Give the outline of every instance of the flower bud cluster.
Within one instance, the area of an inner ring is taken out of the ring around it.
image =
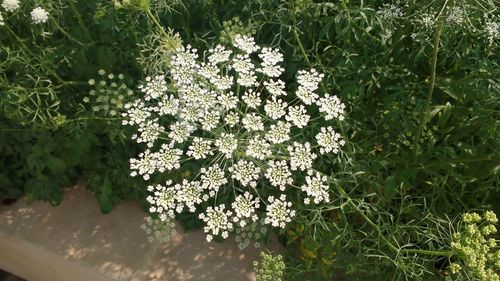
[[[130,89],[125,82],[125,76],[122,74],[115,75],[111,73],[106,74],[105,70],[102,69],[98,71],[99,77],[98,79],[89,79],[88,84],[90,87],[89,95],[83,98],[83,102],[90,104],[93,112],[103,117],[111,117],[118,116],[118,114],[124,110],[125,106],[130,100],[130,98],[133,94],[133,90]]]
[[[463,214],[462,219],[463,224],[460,230],[453,235],[453,240],[451,244],[453,251],[457,253],[459,260],[451,264],[449,268],[450,272],[458,276],[466,274],[476,280],[487,281],[496,281],[500,280],[500,276],[498,273],[500,269],[500,252],[496,240],[493,236],[497,231],[495,224],[499,221],[493,211],[486,211],[483,217],[476,213],[467,213]]]

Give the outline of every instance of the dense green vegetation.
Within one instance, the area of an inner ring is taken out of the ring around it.
[[[156,75],[168,61],[177,43],[189,44],[202,52],[218,44],[231,44],[236,34],[252,35],[258,44],[279,48],[284,55],[282,80],[294,86],[297,70],[313,68],[324,74],[319,91],[337,95],[346,105],[346,119],[337,127],[346,141],[339,154],[321,158],[318,169],[331,176],[330,202],[317,205],[301,205],[294,220],[284,229],[276,230],[288,251],[285,257],[284,280],[326,280],[335,272],[344,272],[348,279],[375,280],[494,280],[489,273],[481,273],[468,252],[452,245],[454,232],[478,238],[466,225],[482,227],[495,221],[482,211],[489,209],[500,215],[500,117],[499,16],[494,0],[359,1],[267,0],[231,1],[204,0],[188,1],[180,0],[78,1],[68,0],[46,1],[22,0],[15,11],[1,5],[0,36],[0,199],[13,199],[25,195],[34,200],[46,200],[55,205],[61,201],[64,188],[83,178],[88,189],[94,192],[103,212],[110,212],[115,204],[135,199],[147,206],[145,181],[130,176],[129,159],[141,151],[142,146],[131,142],[132,129],[122,125],[121,115],[124,105],[141,95],[137,88],[147,75]],[[491,252],[485,267],[498,272],[500,257],[498,246],[486,249]],[[187,229],[201,227],[196,215],[184,213],[176,216]],[[49,14],[45,23],[34,23],[30,13],[34,7],[43,7]],[[460,215],[474,210],[483,216],[483,220]],[[450,264],[461,264],[462,270],[450,268]],[[485,237],[495,235],[481,230]],[[487,253],[470,250],[480,256]]]

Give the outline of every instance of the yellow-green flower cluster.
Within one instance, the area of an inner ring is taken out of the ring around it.
[[[257,281],[282,281],[284,276],[285,264],[281,255],[277,255],[275,256],[269,253],[261,252],[261,262],[254,261],[254,269]]]
[[[499,221],[493,211],[486,211],[483,217],[476,213],[465,213],[462,218],[463,225],[460,230],[453,235],[453,240],[451,244],[453,251],[457,253],[458,260],[450,265],[449,269],[452,274],[460,275],[464,272],[478,280],[491,281],[496,281],[500,280],[499,274],[497,273],[500,268],[500,251],[498,249],[496,240],[492,237],[497,231],[495,224]]]

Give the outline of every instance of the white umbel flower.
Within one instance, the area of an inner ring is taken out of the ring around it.
[[[319,96],[314,92],[304,87],[300,86],[299,86],[296,92],[296,96],[301,99],[302,102],[307,105],[311,105],[313,103],[317,100]]]
[[[316,135],[317,143],[321,146],[320,149],[320,154],[324,154],[332,152],[333,154],[337,154],[339,151],[340,147],[342,147],[345,143],[345,141],[341,138],[340,134],[336,133],[334,129],[330,126],[326,127],[321,127],[321,132]]]
[[[233,229],[233,224],[229,219],[232,214],[232,212],[228,210],[228,211],[225,210],[225,206],[221,204],[221,205],[214,207],[207,207],[206,212],[199,215],[199,218],[205,222],[204,232],[207,233],[206,240],[209,242],[213,240],[213,236],[220,236],[225,239],[229,236],[229,231]]]
[[[202,126],[201,127],[202,129],[206,131],[210,131],[214,129],[219,126],[220,115],[218,111],[210,111],[212,112],[207,112],[202,118],[200,122]]]
[[[175,188],[176,188],[178,199],[178,201],[182,203],[176,210],[181,213],[185,206],[188,210],[188,211],[192,213],[196,211],[196,205],[201,203],[209,199],[205,196],[203,196],[204,187],[202,185],[199,181],[189,181],[184,178],[182,184],[176,184]]]
[[[325,120],[337,119],[341,121],[343,121],[345,117],[344,115],[345,113],[345,106],[336,95],[331,96],[325,93],[325,96],[317,101],[317,104],[319,107],[320,112],[325,113]]]
[[[280,118],[286,114],[285,107],[286,109],[287,104],[283,101],[279,99],[277,99],[273,97],[273,98],[267,101],[265,107],[264,105],[264,109],[268,116],[273,119],[276,120]]]
[[[320,119],[343,119],[345,107],[336,97],[317,92],[324,75],[313,69],[299,71],[296,77],[298,86],[296,91],[288,91],[289,87],[280,77],[284,71],[282,64],[285,56],[277,49],[257,46],[251,36],[236,35],[233,46],[216,45],[200,57],[197,50],[188,45],[179,47],[171,57],[167,68],[158,70],[158,75],[147,78],[138,89],[145,95],[124,106],[123,124],[135,126],[136,132],[134,138],[144,144],[145,150],[130,161],[131,176],[141,176],[146,180],[166,178],[171,170],[182,169],[183,173],[178,173],[182,180],[174,184],[152,184],[148,187],[150,211],[158,222],[170,222],[176,213],[200,211],[208,242],[215,237],[226,238],[233,229],[242,233],[258,224],[266,224],[281,228],[291,221],[295,213],[284,193],[293,189],[303,194],[306,203],[328,202],[328,182],[324,176],[312,173],[316,152],[309,143],[310,131],[322,125],[312,123]],[[316,136],[318,153],[337,153],[344,142],[328,123]],[[226,203],[206,208],[208,202]],[[251,238],[241,236],[244,242]]]
[[[253,139],[249,140],[246,151],[246,154],[251,157],[253,157],[260,160],[263,160],[270,156],[272,153],[271,149],[271,145],[264,139],[263,139],[259,136],[255,136]]]
[[[270,48],[264,47],[259,55],[262,61],[261,67],[256,70],[270,77],[279,77],[283,73],[284,69],[279,65],[283,60],[283,54],[277,49]]]
[[[256,213],[256,208],[257,210],[260,206],[259,200],[260,199],[256,198],[247,191],[242,195],[236,196],[235,200],[231,205],[235,213],[233,220],[234,222],[239,224],[241,227],[245,227],[249,221],[253,221],[253,222],[257,221],[258,217]]]
[[[227,169],[232,173],[231,177],[237,180],[244,186],[257,187],[257,180],[259,179],[260,169],[252,162],[240,159],[237,163]]]
[[[259,48],[255,43],[254,38],[250,37],[251,36],[241,35],[239,34],[235,36],[234,42],[234,46],[242,50],[248,54],[250,54],[259,50]]]
[[[264,87],[265,85],[267,91],[273,96],[279,96],[281,95],[286,96],[285,85],[284,81],[277,79],[278,80],[273,80],[265,81],[264,83]]]
[[[278,199],[273,196],[269,196],[268,199],[269,203],[266,207],[266,213],[265,224],[270,224],[274,227],[284,228],[287,223],[291,222],[291,220],[295,215],[295,211],[291,209],[293,203],[286,201],[286,197],[283,193]]]
[[[268,164],[268,167],[266,171],[265,176],[270,182],[272,186],[278,187],[281,191],[285,190],[287,185],[289,185],[293,183],[292,175],[286,161],[283,160],[279,161],[270,160]]]
[[[290,139],[290,135],[291,124],[287,122],[282,121],[278,121],[276,124],[272,124],[269,129],[268,133],[266,135],[266,139],[270,142],[274,144],[279,144],[289,140]]]
[[[141,125],[151,116],[151,112],[149,110],[146,106],[144,102],[138,99],[132,103],[127,103],[124,107],[126,111],[121,115],[124,119],[122,122],[123,125]]]
[[[305,171],[312,168],[313,160],[318,156],[311,152],[311,147],[309,142],[302,143],[294,142],[292,146],[288,146],[288,150],[290,154],[291,160],[290,158],[291,169],[295,171],[296,170],[300,170]]]
[[[150,185],[147,189],[150,193],[146,199],[150,206],[149,211],[151,213],[157,213],[161,221],[165,221],[174,217],[174,213],[177,208],[177,193],[175,189],[172,185],[172,181],[168,180],[165,185]]]
[[[251,61],[249,54],[237,54],[233,60],[231,67],[237,72],[240,74],[251,74],[253,71],[255,67],[253,63]]]
[[[260,131],[264,130],[264,124],[261,116],[256,114],[257,113],[252,112],[245,115],[242,119],[242,123],[244,128],[250,131]]]
[[[234,136],[233,134],[226,133],[222,133],[220,137],[215,141],[215,145],[218,149],[220,152],[224,154],[226,158],[232,158],[232,154],[234,150],[236,150],[238,145],[237,140]]]
[[[160,135],[160,133],[164,131],[164,128],[162,127],[158,124],[158,120],[148,120],[140,126],[138,130],[139,134],[138,135],[134,135],[133,134],[132,139],[136,139],[137,143],[146,143],[148,147],[153,147],[154,144]]]
[[[149,149],[137,155],[140,157],[130,159],[130,169],[133,171],[129,174],[133,177],[138,175],[142,175],[145,180],[149,180],[151,175],[155,172],[157,166],[156,162],[156,158],[155,154],[152,154]]]
[[[146,82],[145,84],[138,87],[141,92],[144,93],[144,99],[147,101],[152,99],[156,99],[161,97],[165,94],[167,90],[167,86],[164,75],[157,75],[153,77],[148,76],[147,78],[146,76]]]
[[[310,117],[307,112],[304,106],[302,105],[297,105],[288,108],[288,113],[285,118],[288,121],[294,124],[296,127],[301,128],[305,127],[309,121]]]
[[[32,19],[35,24],[39,24],[47,22],[49,13],[44,9],[40,7],[36,7],[38,8],[33,9],[30,14]]]
[[[158,106],[153,108],[156,113],[157,111],[160,116],[166,116],[168,115],[173,116],[177,114],[179,109],[180,104],[178,99],[177,99],[172,95],[166,95],[166,94],[162,96],[160,101],[158,102]]]
[[[329,203],[330,199],[328,191],[329,188],[327,176],[321,174],[317,172],[312,172],[310,169],[308,172],[308,176],[306,176],[306,184],[301,186],[301,190],[306,193],[307,197],[303,200],[305,204],[310,204],[311,198],[315,204],[320,204],[318,203],[324,202]]]
[[[238,97],[236,96],[231,92],[227,93],[224,93],[218,96],[218,100],[221,105],[227,110],[233,109],[237,108],[238,102]]]
[[[182,143],[187,140],[192,132],[197,128],[190,123],[183,121],[176,121],[178,122],[174,123],[170,126],[170,130],[172,130],[168,133],[168,137],[175,143]]]
[[[231,111],[226,115],[224,119],[225,123],[231,127],[233,127],[237,125],[239,121],[239,116],[237,112]]]
[[[209,50],[210,55],[208,57],[209,62],[213,64],[223,63],[228,61],[230,56],[233,52],[230,50],[226,50],[225,46],[219,45],[218,45],[214,48]]]
[[[7,12],[13,12],[18,9],[20,5],[19,0],[4,0],[2,4],[1,5],[5,10]]]
[[[260,97],[258,93],[253,91],[247,91],[243,94],[242,99],[246,105],[250,108],[256,109],[260,106],[262,102]]]
[[[170,171],[171,170],[180,168],[180,161],[183,151],[177,148],[174,148],[173,144],[163,144],[160,150],[155,154],[156,164],[156,169],[160,172]]]
[[[320,83],[324,76],[324,74],[321,74],[314,69],[308,70],[310,71],[302,70],[298,71],[297,77],[297,81],[301,87],[308,90],[309,91],[313,92],[317,90]]]
[[[212,141],[210,140],[205,140],[201,138],[197,137],[195,137],[191,143],[186,154],[187,155],[194,158],[195,159],[203,159],[210,155],[213,155],[213,151],[211,149]]]
[[[201,180],[203,187],[209,190],[209,195],[211,196],[215,196],[221,186],[225,185],[228,181],[227,182],[226,176],[224,172],[219,166],[215,165],[214,165],[207,168],[203,168],[200,170],[201,174]]]

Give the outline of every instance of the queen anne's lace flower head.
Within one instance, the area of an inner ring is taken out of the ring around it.
[[[283,193],[279,198],[275,198],[274,196],[270,196],[267,200],[271,203],[266,207],[267,214],[266,212],[265,224],[270,224],[275,227],[284,228],[287,223],[291,222],[291,218],[295,216],[295,211],[291,210],[292,202],[286,201],[286,197]]]
[[[330,126],[326,127],[321,127],[321,132],[316,135],[316,138],[317,142],[320,146],[320,152],[321,154],[330,153],[330,152],[336,154],[338,153],[340,148],[344,145],[345,145],[345,141],[341,138],[341,135],[334,131],[334,129]]]
[[[5,10],[7,12],[13,12],[18,9],[20,5],[19,0],[4,0],[1,5]]]
[[[239,223],[241,227],[245,227],[248,221],[253,221],[253,222],[257,221],[258,217],[256,211],[260,206],[259,199],[256,198],[248,192],[243,193],[245,194],[241,194],[236,197],[234,202],[232,203],[232,207],[235,212],[235,217],[234,215],[233,221]]]
[[[169,219],[174,217],[174,212],[176,209],[177,200],[176,191],[172,185],[172,181],[167,181],[165,185],[152,185],[147,188],[150,194],[146,199],[150,206],[149,213],[158,213],[160,220],[165,221]]]
[[[268,168],[265,175],[272,185],[279,188],[283,192],[288,184],[289,185],[293,183],[292,173],[291,173],[286,161],[284,160],[278,161],[270,160],[268,164]]]
[[[200,213],[199,218],[203,220],[207,224],[204,228],[205,233],[208,233],[206,238],[209,243],[212,240],[213,236],[219,236],[219,235],[223,238],[227,238],[231,229],[232,231],[233,225],[231,221],[230,222],[230,217],[233,213],[230,211],[226,211],[224,205],[220,205],[215,207],[208,207],[205,213]]]
[[[259,48],[255,43],[254,38],[245,35],[241,35],[237,34],[234,40],[235,42],[234,46],[249,54],[255,52],[259,50]]]
[[[145,80],[147,80],[145,84],[138,87],[141,92],[144,93],[144,99],[147,101],[152,99],[156,99],[161,97],[165,94],[167,90],[167,86],[164,75],[158,75],[154,77],[147,76]]]
[[[225,238],[235,229],[241,231],[250,225],[263,224],[284,228],[292,219],[295,214],[292,204],[304,204],[290,199],[301,198],[295,195],[287,197],[284,193],[299,192],[304,193],[305,203],[324,203],[330,200],[329,185],[325,175],[321,174],[313,168],[318,155],[338,152],[344,144],[341,136],[330,126],[319,129],[311,124],[317,120],[324,122],[332,119],[343,120],[345,107],[336,96],[321,93],[318,88],[324,75],[313,69],[299,71],[297,75],[297,87],[287,86],[280,77],[284,71],[282,64],[284,56],[278,49],[258,46],[252,36],[236,35],[233,48],[217,45],[204,54],[205,61],[200,61],[197,50],[188,45],[179,47],[171,58],[169,67],[160,74],[147,77],[138,89],[145,96],[125,106],[126,112],[122,113],[123,124],[135,126],[137,130],[133,138],[148,147],[135,158],[130,159],[131,176],[141,176],[147,181],[161,179],[168,175],[156,176],[160,173],[174,173],[182,176],[180,182],[161,184],[150,183],[148,201],[152,215],[163,221],[169,221],[179,212],[200,212],[199,218],[205,223],[205,232],[210,242],[214,237]]]
[[[46,10],[40,7],[36,7],[38,8],[33,9],[30,14],[32,19],[35,24],[39,24],[47,22],[49,14],[48,13]]]
[[[331,96],[327,94],[322,98],[321,97],[317,103],[320,108],[319,107],[320,112],[324,113],[325,114],[325,118],[326,120],[337,119],[341,121],[343,121],[345,117],[344,115],[345,113],[345,106],[340,100],[337,96]]]
[[[315,204],[319,204],[321,202],[329,202],[330,200],[328,189],[329,189],[328,180],[326,176],[316,172],[309,171],[306,177],[306,183],[300,189],[305,192],[307,196],[304,200],[304,204],[309,204],[311,199],[313,200]]]

